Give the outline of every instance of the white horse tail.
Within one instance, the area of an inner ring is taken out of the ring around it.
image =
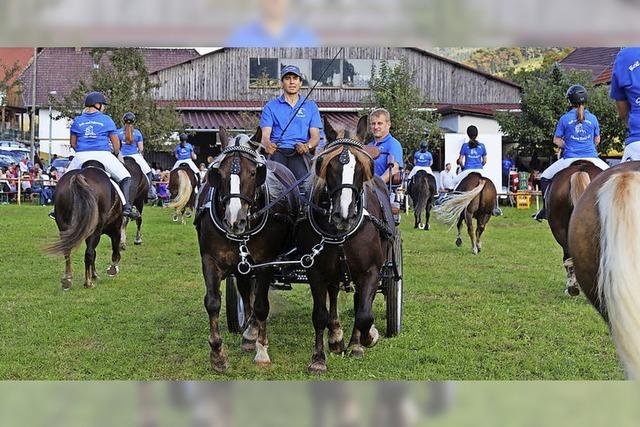
[[[435,212],[442,221],[449,224],[453,227],[458,220],[460,216],[466,209],[473,199],[480,194],[484,187],[487,179],[482,179],[478,185],[472,190],[450,196],[443,204],[435,209]]]
[[[179,169],[178,172],[179,182],[178,193],[175,199],[171,201],[168,205],[169,208],[175,208],[179,211],[183,209],[187,204],[191,196],[192,188],[191,181],[186,171]]]
[[[640,172],[631,171],[612,175],[599,191],[597,197],[597,204],[600,221],[600,235],[601,243],[597,291],[600,302],[606,310],[614,342],[629,379],[640,379],[640,215]]]
[[[577,202],[584,192],[591,181],[590,175],[587,172],[581,171],[575,173],[571,175],[570,182],[570,199],[573,206],[576,206]]]

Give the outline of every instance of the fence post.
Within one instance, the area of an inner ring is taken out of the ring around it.
[[[17,180],[17,203],[19,207],[21,203],[21,174],[19,174]]]

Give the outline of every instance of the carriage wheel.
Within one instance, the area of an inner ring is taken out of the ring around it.
[[[393,268],[389,266],[388,277],[384,279],[384,287],[386,290],[386,312],[387,326],[386,337],[392,337],[397,336],[401,330],[403,311],[403,267],[402,238],[398,229],[394,240],[395,262],[400,277],[397,281],[393,276]]]
[[[241,334],[243,331],[243,327],[245,323],[245,313],[242,299],[237,289],[237,280],[235,276],[231,275],[226,278],[226,289],[225,294],[227,323],[229,332],[237,334]]]

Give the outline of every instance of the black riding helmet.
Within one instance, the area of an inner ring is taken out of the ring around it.
[[[133,123],[136,121],[136,117],[134,113],[132,112],[127,112],[123,115],[122,120],[125,123]]]
[[[586,89],[581,85],[577,84],[571,86],[567,91],[566,96],[571,105],[578,105],[585,104],[588,99],[588,94]]]
[[[180,143],[181,145],[185,143],[186,143],[187,139],[188,139],[188,135],[185,133],[181,133],[179,136]]]
[[[92,107],[96,105],[97,104],[102,104],[106,105],[109,103],[103,93],[99,92],[95,91],[97,92],[90,92],[90,93],[86,95],[84,102],[85,107]]]
[[[426,141],[421,141],[420,144],[420,150],[427,150],[428,148],[428,142]]]

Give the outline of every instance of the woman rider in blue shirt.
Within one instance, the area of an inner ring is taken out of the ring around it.
[[[615,60],[612,72],[610,95],[616,102],[619,117],[627,122],[628,130],[628,136],[625,142],[625,147],[623,157],[623,161],[635,160],[640,160],[640,47],[624,48],[618,54]]]
[[[136,115],[132,112],[128,112],[123,115],[122,120],[125,125],[116,132],[121,143],[121,152],[123,156],[132,158],[139,166],[143,174],[147,176],[149,183],[148,199],[155,200],[157,197],[153,183],[153,175],[150,167],[142,155],[144,148],[143,141],[143,137],[140,131],[133,126],[136,120]]]

